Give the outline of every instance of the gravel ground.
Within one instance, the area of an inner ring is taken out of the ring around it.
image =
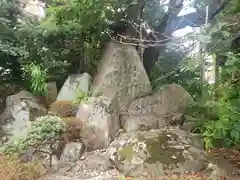
[[[210,175],[205,172],[196,173],[192,174],[178,175],[169,175],[162,177],[156,177],[149,175],[143,177],[137,178],[125,177],[124,179],[120,172],[118,172],[112,165],[108,170],[104,171],[99,171],[89,170],[84,166],[84,162],[91,156],[98,155],[106,155],[106,150],[100,150],[86,153],[82,156],[81,160],[77,162],[71,167],[66,167],[61,169],[57,172],[53,174],[46,176],[40,180],[208,180]],[[210,158],[212,158],[214,162],[220,164],[218,171],[220,175],[219,177],[215,177],[211,180],[240,180],[240,151],[232,149],[215,149],[209,152],[207,152]]]

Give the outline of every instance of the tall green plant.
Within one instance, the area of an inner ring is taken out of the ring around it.
[[[42,67],[41,65],[37,65],[33,63],[29,64],[24,67],[25,74],[25,78],[29,80],[31,84],[30,83],[30,87],[35,94],[41,95],[45,95],[47,91],[47,86],[46,82],[47,74],[47,70]]]

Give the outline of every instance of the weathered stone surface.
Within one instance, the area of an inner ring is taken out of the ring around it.
[[[147,97],[140,98],[133,101],[127,112],[128,113],[121,114],[120,121],[120,123],[125,132],[129,132],[141,130],[158,129],[159,125],[158,124],[158,118],[153,112],[154,105],[157,103],[155,97],[151,96],[145,96]]]
[[[132,101],[137,98],[145,95],[151,92],[151,85],[142,63],[138,54],[135,48],[131,46],[125,45],[111,41],[108,45],[100,65],[98,71],[97,75],[93,84],[93,92],[100,92],[104,93],[101,95],[108,97],[110,91],[118,101],[121,112],[127,110]]]
[[[80,171],[97,172],[105,172],[111,169],[112,168],[112,164],[107,156],[103,155],[92,155],[87,158],[87,159],[83,161],[78,163],[77,169],[72,169],[75,171]]]
[[[164,86],[160,89],[158,91],[155,95],[159,103],[157,105],[154,109],[154,112],[159,115],[173,113],[177,113],[181,112],[184,113],[190,105],[194,104],[194,102],[191,96],[184,88],[179,85],[175,84],[169,84],[171,85],[166,85]]]
[[[114,99],[109,99],[106,97],[101,96],[101,97],[96,98],[92,98],[88,101],[80,105],[78,111],[77,118],[80,119],[83,124],[83,129],[82,127],[81,134],[82,140],[86,146],[86,149],[89,151],[97,149],[99,149],[107,147],[114,138],[120,127],[119,124],[119,118],[117,113],[118,107],[117,101]]]
[[[46,104],[48,105],[52,104],[55,100],[56,101],[58,93],[57,86],[56,82],[48,82],[47,85],[47,89]]]
[[[121,124],[125,132],[145,131],[147,130],[154,129],[158,129],[159,125],[158,124],[158,117],[154,116],[156,115],[147,114],[149,115],[143,114],[134,114],[132,115],[126,115],[121,117]],[[164,125],[165,127],[165,124]]]
[[[81,143],[71,142],[67,144],[64,149],[60,159],[61,163],[65,164],[69,164],[74,163],[79,160],[82,155],[84,151],[84,145]]]
[[[152,95],[137,99],[133,101],[127,112],[121,115],[121,124],[124,130],[128,132],[145,129],[153,129],[164,128],[169,125],[182,125],[184,120],[183,114],[186,110],[193,102],[192,98],[187,91],[186,91],[180,86],[176,84],[171,84],[169,85],[163,86],[160,90]]]
[[[87,155],[86,159],[78,161],[72,166],[71,167],[67,167],[61,168],[55,173],[42,178],[40,179],[43,180],[93,180],[114,180],[118,179],[119,175],[119,173],[115,168],[114,170],[113,165],[110,161],[109,158],[101,153],[101,154],[95,152],[91,155]]]
[[[205,164],[204,144],[203,140],[200,136],[187,133],[187,132],[175,129],[169,130],[154,130],[142,132],[138,131],[139,132],[127,133],[123,134],[118,138],[113,141],[109,147],[107,153],[111,158],[114,162],[117,169],[124,173],[125,175],[136,176],[136,177],[144,175],[145,173],[149,173],[157,176],[162,175],[173,172],[182,174],[188,172],[197,172],[205,168]]]
[[[38,145],[38,148],[35,148],[35,146],[32,147],[30,146],[26,149],[20,153],[19,157],[22,162],[31,162],[35,161],[42,162],[42,164],[46,169],[51,168],[52,170],[56,170],[63,166],[68,165],[67,162],[61,161],[60,160],[61,155],[64,149],[64,142],[63,142],[59,140],[54,141],[56,142],[50,143],[47,141],[45,141]]]
[[[91,77],[88,73],[84,73],[82,74],[78,74],[70,75],[65,82],[60,91],[57,97],[57,98],[58,101],[63,100],[67,100],[71,101],[76,99],[76,94],[78,89],[79,90],[83,92],[88,92],[89,90]]]
[[[42,162],[42,164],[46,169],[56,171],[60,169],[62,167],[67,165],[62,163],[61,163],[57,156],[56,155],[48,156],[43,157],[42,155],[40,159],[40,156],[36,156],[35,154],[36,158],[35,159]]]
[[[38,100],[35,96],[28,92],[24,90],[23,90],[18,93],[14,95],[8,96],[6,100],[6,107],[0,118],[3,125],[3,129],[5,133],[9,136],[18,136],[18,137],[25,134],[26,133],[28,128],[31,123],[30,121],[35,120],[36,117],[42,116],[46,114],[47,110],[42,106],[38,104]]]

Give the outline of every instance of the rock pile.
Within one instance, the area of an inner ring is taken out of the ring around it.
[[[47,176],[42,178],[42,180],[72,180],[76,179],[87,180],[105,180],[116,179],[121,174],[136,177],[141,177],[147,174],[153,174],[157,176],[162,176],[168,173],[176,173],[199,172],[206,168],[207,161],[204,152],[204,144],[203,139],[200,135],[190,133],[191,126],[186,126],[187,122],[184,114],[189,106],[194,103],[190,95],[180,86],[176,84],[165,85],[156,92],[152,92],[151,84],[145,71],[141,61],[136,51],[133,47],[120,44],[110,41],[96,77],[90,89],[90,77],[87,73],[69,76],[62,88],[57,95],[56,89],[52,83],[50,89],[56,91],[49,93],[48,100],[52,102],[55,100],[62,101],[72,101],[75,97],[76,90],[80,90],[84,92],[92,91],[93,96],[89,97],[87,101],[81,103],[74,113],[77,122],[78,120],[81,124],[80,137],[79,141],[74,141],[65,142],[64,146],[60,153],[60,156],[53,155],[51,160],[53,168],[56,172]],[[27,125],[32,119],[46,114],[46,108],[38,104],[36,98],[28,92],[24,91],[12,96],[8,97],[5,111],[1,116],[1,122],[3,123],[4,131],[9,132],[14,136],[24,133]]]

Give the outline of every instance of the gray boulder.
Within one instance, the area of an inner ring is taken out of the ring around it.
[[[108,98],[106,97],[101,96],[97,98],[91,98],[86,102],[82,103],[79,107],[77,115],[77,118],[80,119],[84,126],[81,131],[81,137],[86,147],[86,150],[89,151],[106,148],[111,142],[114,139],[120,128],[119,123],[119,118],[117,113],[118,109],[117,103],[115,99]]]
[[[79,160],[82,155],[84,152],[84,145],[81,143],[71,142],[67,144],[66,145],[61,155],[60,162],[61,160],[61,163],[65,164],[69,164],[74,163]]]
[[[164,86],[152,95],[137,99],[133,101],[130,107],[126,113],[122,113],[121,116],[120,122],[123,128],[126,132],[130,132],[140,130],[157,129],[164,128],[168,126],[177,125],[181,126],[184,122],[183,114],[186,112],[187,108],[193,104],[193,100],[190,95],[185,89],[180,86],[176,84],[172,84]]]
[[[188,134],[187,132],[175,129],[169,130],[155,130],[140,132],[141,131],[135,132],[122,134],[121,136],[113,141],[108,149],[107,153],[110,157],[114,163],[117,169],[125,175],[138,177],[144,175],[145,173],[149,173],[156,176],[160,176],[166,173],[178,173],[183,174],[189,172],[198,172],[205,168],[205,164],[206,158],[204,152],[204,143],[202,138],[198,135]]]
[[[140,58],[135,48],[130,45],[126,45],[112,41],[110,41],[107,46],[100,64],[99,67],[98,72],[95,79],[93,83],[93,92],[102,92],[102,95],[108,97],[114,94],[114,98],[118,99],[119,107],[119,111],[124,111],[128,109],[133,100],[139,97],[144,96],[151,92],[152,88],[147,74],[144,68]]]
[[[27,133],[27,129],[30,127],[31,121],[35,120],[38,117],[45,115],[47,112],[46,108],[39,104],[39,99],[30,93],[30,92],[23,90],[18,93],[14,95],[8,96],[6,100],[6,107],[4,111],[0,116],[0,118],[3,130],[7,137],[18,137],[23,135]]]
[[[87,73],[82,73],[84,74],[78,74],[70,75],[65,82],[62,87],[58,94],[57,99],[58,101],[63,100],[65,100],[72,101],[76,99],[77,92],[78,90],[86,93],[87,92],[89,91],[90,85],[91,76]]]

